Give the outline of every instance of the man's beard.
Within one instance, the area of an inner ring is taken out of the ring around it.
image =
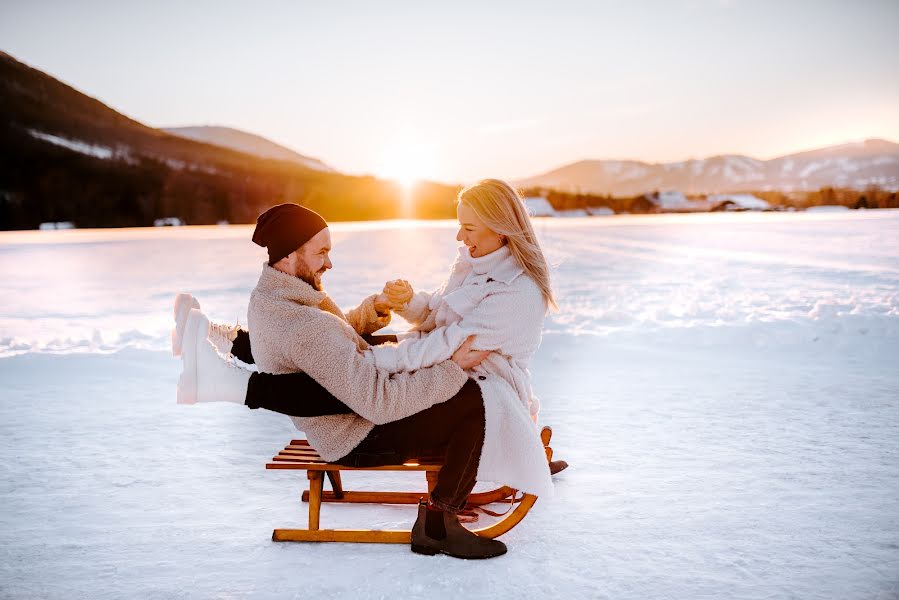
[[[325,270],[323,269],[316,273],[313,273],[306,268],[305,265],[299,265],[299,271],[296,276],[307,283],[315,290],[320,292],[323,291],[323,287],[321,283],[321,277]]]

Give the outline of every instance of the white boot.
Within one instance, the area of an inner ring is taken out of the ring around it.
[[[207,336],[219,352],[226,355],[231,353],[233,339],[234,340],[240,327],[236,325],[233,326],[224,324],[210,323]]]
[[[200,309],[200,304],[191,294],[185,293],[180,293],[175,297],[174,310],[175,327],[172,331],[172,350],[173,356],[180,356],[182,352],[182,346],[185,327],[189,313],[192,308]]]
[[[221,355],[207,338],[209,327],[209,320],[197,309],[191,309],[185,327],[182,352],[184,370],[179,381],[177,402],[181,404],[192,404],[200,402],[226,401],[244,405],[251,372],[240,367],[234,363],[232,358]]]

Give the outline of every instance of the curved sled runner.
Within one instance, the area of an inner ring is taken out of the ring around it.
[[[401,492],[343,491],[340,471],[425,471],[429,491],[436,482],[436,475],[442,465],[438,460],[424,458],[399,465],[364,468],[353,468],[324,461],[306,440],[292,440],[265,468],[270,469],[305,470],[309,481],[309,490],[303,492],[302,499],[309,502],[308,529],[275,529],[272,536],[273,541],[387,543],[409,544],[411,540],[411,530],[344,530],[319,528],[321,506],[323,502],[417,504],[421,498],[427,498],[427,492]],[[478,506],[509,499],[516,506],[496,523],[473,531],[481,536],[495,538],[509,531],[523,519],[533,506],[537,499],[536,495],[524,494],[519,498],[515,497],[515,490],[505,486],[493,490],[470,494],[468,506]],[[541,432],[541,439],[545,447],[548,463],[552,458],[552,448],[548,446],[553,431],[545,426]],[[326,474],[333,491],[323,493],[323,482]]]

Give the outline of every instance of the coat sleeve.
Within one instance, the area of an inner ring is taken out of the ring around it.
[[[380,316],[376,311],[374,305],[375,299],[377,295],[374,294],[364,299],[359,306],[351,310],[346,313],[347,321],[359,335],[366,335],[371,334],[386,326],[390,323],[391,317],[389,313],[385,316]]]
[[[451,266],[447,278],[443,283],[435,292],[421,292],[415,293],[409,303],[400,310],[394,311],[415,327],[424,323],[428,318],[431,312],[430,306],[432,299],[436,296],[442,295],[454,278],[458,281],[462,275],[461,270],[466,263],[458,256]]]
[[[368,350],[377,366],[393,372],[410,371],[427,367],[448,359],[469,335],[475,335],[473,349],[498,351],[520,337],[525,322],[539,324],[535,330],[539,332],[542,322],[542,308],[531,295],[511,288],[498,290],[485,297],[471,312],[455,323],[435,329],[416,339],[406,339],[396,344],[373,347]]]
[[[377,367],[394,373],[414,371],[419,369],[426,368],[451,358],[455,350],[459,348],[468,336],[475,332],[466,329],[455,322],[448,326],[437,328],[417,338],[407,338],[395,344],[386,344],[370,347],[366,353]]]
[[[333,395],[362,417],[376,424],[383,424],[407,417],[447,400],[456,394],[467,380],[467,374],[452,361],[442,361],[429,368],[410,373],[390,373],[373,365],[360,353],[346,331],[340,330],[347,325],[331,317],[304,324],[293,339],[309,339],[309,344],[297,344],[290,348],[293,363],[317,381]]]
[[[414,326],[422,324],[427,318],[430,313],[429,303],[434,293],[426,292],[417,292],[409,302],[401,309],[396,311],[397,314]]]

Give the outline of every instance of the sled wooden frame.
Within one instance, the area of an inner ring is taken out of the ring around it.
[[[439,461],[426,459],[410,460],[403,464],[366,468],[349,467],[324,461],[306,440],[293,440],[266,465],[266,469],[289,470],[305,470],[309,481],[309,489],[302,494],[302,500],[309,503],[308,529],[274,529],[272,536],[273,541],[319,542],[387,543],[409,544],[411,540],[411,530],[319,529],[322,502],[359,503],[416,504],[423,498],[427,500],[428,492],[345,491],[342,486],[341,471],[425,471],[429,491],[436,483],[436,477],[442,465]],[[471,530],[482,537],[495,538],[509,531],[523,519],[533,506],[537,497],[531,494],[524,494],[519,498],[515,497],[516,490],[504,485],[493,490],[470,494],[468,506],[479,506],[508,499],[514,506],[502,519],[491,525]],[[552,458],[552,449],[549,445],[552,434],[550,427],[544,427],[540,435],[544,445],[548,463]],[[323,492],[324,477],[328,478],[333,491]]]

